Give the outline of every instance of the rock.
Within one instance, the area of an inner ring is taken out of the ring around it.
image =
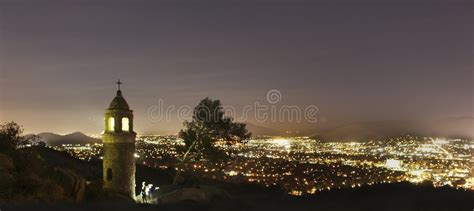
[[[14,185],[16,181],[15,177],[11,174],[7,172],[4,172],[0,171],[0,189],[10,186]]]
[[[11,157],[2,153],[0,153],[0,171],[5,171],[7,172],[12,171],[16,168],[15,167],[14,163]]]
[[[77,175],[73,172],[69,170],[60,168],[55,168],[54,171],[54,180],[63,188],[64,192],[66,198],[70,198],[74,201],[78,202],[83,200],[86,186],[86,180],[80,176]]]
[[[158,192],[154,193],[152,192],[151,196],[147,197],[146,203],[155,204],[171,204],[185,202],[190,202],[198,204],[208,204],[215,199],[220,199],[224,200],[230,198],[229,194],[223,190],[212,186],[196,185],[193,187],[176,187],[172,188],[167,191],[160,193]]]
[[[209,200],[206,195],[206,193],[202,190],[195,188],[178,188],[178,189],[158,197],[155,199],[147,199],[148,203],[159,204],[172,204],[185,201],[191,201],[197,203],[207,203]]]

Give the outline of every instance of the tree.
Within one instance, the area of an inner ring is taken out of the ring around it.
[[[20,146],[25,144],[29,141],[24,137],[22,136],[23,130],[21,126],[14,122],[8,122],[0,126],[0,149],[9,150],[15,149]]]
[[[212,162],[227,158],[227,154],[216,146],[217,142],[225,143],[225,144],[230,145],[243,142],[251,137],[251,135],[246,128],[246,124],[234,122],[232,118],[225,116],[224,110],[220,101],[207,98],[204,98],[194,109],[193,116],[191,121],[185,121],[184,124],[185,128],[179,132],[179,137],[183,139],[185,144],[185,151],[180,161],[181,165],[191,158],[199,157],[204,158]],[[178,177],[179,170],[174,180]]]
[[[41,139],[38,135],[27,135],[23,136],[23,130],[22,126],[12,121],[13,122],[7,122],[1,125],[0,126],[0,150],[5,151],[12,151],[19,148],[30,145],[45,147],[46,145]]]

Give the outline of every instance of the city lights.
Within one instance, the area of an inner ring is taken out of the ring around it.
[[[201,177],[236,183],[250,183],[259,184],[266,187],[277,186],[285,190],[292,195],[314,194],[322,190],[328,190],[336,188],[356,188],[364,185],[368,185],[406,181],[417,184],[426,181],[430,181],[436,186],[442,186],[447,185],[460,188],[473,189],[474,183],[472,172],[471,149],[474,141],[456,139],[422,138],[414,136],[405,136],[386,140],[363,142],[322,142],[305,137],[284,138],[280,137],[258,137],[251,140],[246,143],[232,146],[224,145],[218,146],[230,155],[230,159],[222,163],[210,163],[206,160],[196,159],[189,162],[183,170]],[[152,135],[137,137],[136,159],[139,164],[162,169],[177,169],[177,158],[183,153],[176,149],[183,146],[183,142],[175,136],[161,136]],[[91,145],[63,145],[54,149],[65,151],[76,157],[85,160],[100,159],[102,147],[101,143]]]

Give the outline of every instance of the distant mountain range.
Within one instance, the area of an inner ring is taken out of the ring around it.
[[[412,135],[437,137],[456,138],[466,138],[470,139],[474,138],[474,117],[460,117],[458,118],[448,118],[435,121],[385,121],[363,122],[356,122],[337,126],[337,127],[315,130],[298,134],[299,135],[310,136],[315,139],[323,141],[337,141],[348,142],[353,141],[362,142],[374,139],[379,139],[391,137],[397,137],[409,134]],[[88,144],[101,143],[100,139],[90,137],[80,132],[77,132],[65,135],[60,135],[52,133],[42,133],[38,134],[45,143],[50,146],[55,146],[63,144]],[[283,130],[274,129],[249,123],[246,123],[249,131],[255,136],[277,136],[298,135],[296,134],[288,134]]]
[[[250,123],[245,123],[246,125],[247,130],[252,133],[253,136],[276,136],[283,135],[283,132],[280,132],[277,130],[262,126],[260,126]]]
[[[352,141],[367,141],[371,139],[378,139],[390,137],[396,137],[408,134],[412,135],[438,137],[453,138],[466,138],[470,139],[474,138],[474,118],[470,117],[461,117],[459,118],[449,118],[436,121],[396,121],[374,122],[359,122],[348,124],[346,124],[333,128],[316,132],[313,138],[324,141],[343,141],[347,142]]]
[[[282,130],[274,129],[263,126],[259,126],[251,123],[247,123],[247,128],[255,136],[280,136],[297,135],[308,136],[323,141],[340,141],[345,142],[356,141],[360,142],[367,141],[371,139],[379,139],[391,137],[397,137],[409,134],[412,135],[436,137],[457,138],[465,138],[470,139],[474,138],[474,117],[459,117],[457,118],[450,118],[428,121],[384,121],[362,122],[356,122],[338,125],[333,127],[329,127],[325,126],[317,129],[307,129],[298,134],[295,133],[289,134]]]
[[[37,135],[40,136],[42,141],[44,141],[47,145],[52,146],[56,146],[64,144],[89,144],[100,143],[102,139],[93,138],[86,135],[80,132],[77,132],[65,135],[59,135],[54,133],[44,132],[46,133],[41,133]]]

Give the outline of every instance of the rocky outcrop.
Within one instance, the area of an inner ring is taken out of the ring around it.
[[[86,186],[86,180],[83,178],[77,175],[73,172],[71,170],[60,168],[54,168],[53,177],[53,178],[63,189],[65,197],[70,199],[76,202],[82,201],[84,197],[84,194]]]
[[[15,152],[8,154],[0,153],[0,203],[21,203],[25,202],[29,203],[42,202],[57,202],[61,201],[72,202],[79,202],[83,200],[86,187],[86,180],[81,176],[72,170],[62,166],[52,166],[43,159],[39,154],[32,150],[27,150],[23,152]]]
[[[16,180],[12,172],[15,168],[15,166],[13,160],[8,156],[4,154],[0,153],[0,198],[1,198],[7,194],[8,194],[8,190],[7,187],[8,187],[16,182]]]
[[[190,202],[198,204],[208,204],[217,199],[223,200],[232,198],[225,190],[213,186],[199,185],[195,184],[195,185],[188,187],[181,187],[172,185],[167,187],[163,187],[163,190],[151,191],[149,197],[148,195],[145,201],[142,196],[138,196],[137,201],[144,203],[157,204],[173,204],[183,202]]]
[[[15,167],[13,160],[10,156],[6,155],[7,154],[0,153],[0,172],[5,171],[10,171],[16,168]]]

